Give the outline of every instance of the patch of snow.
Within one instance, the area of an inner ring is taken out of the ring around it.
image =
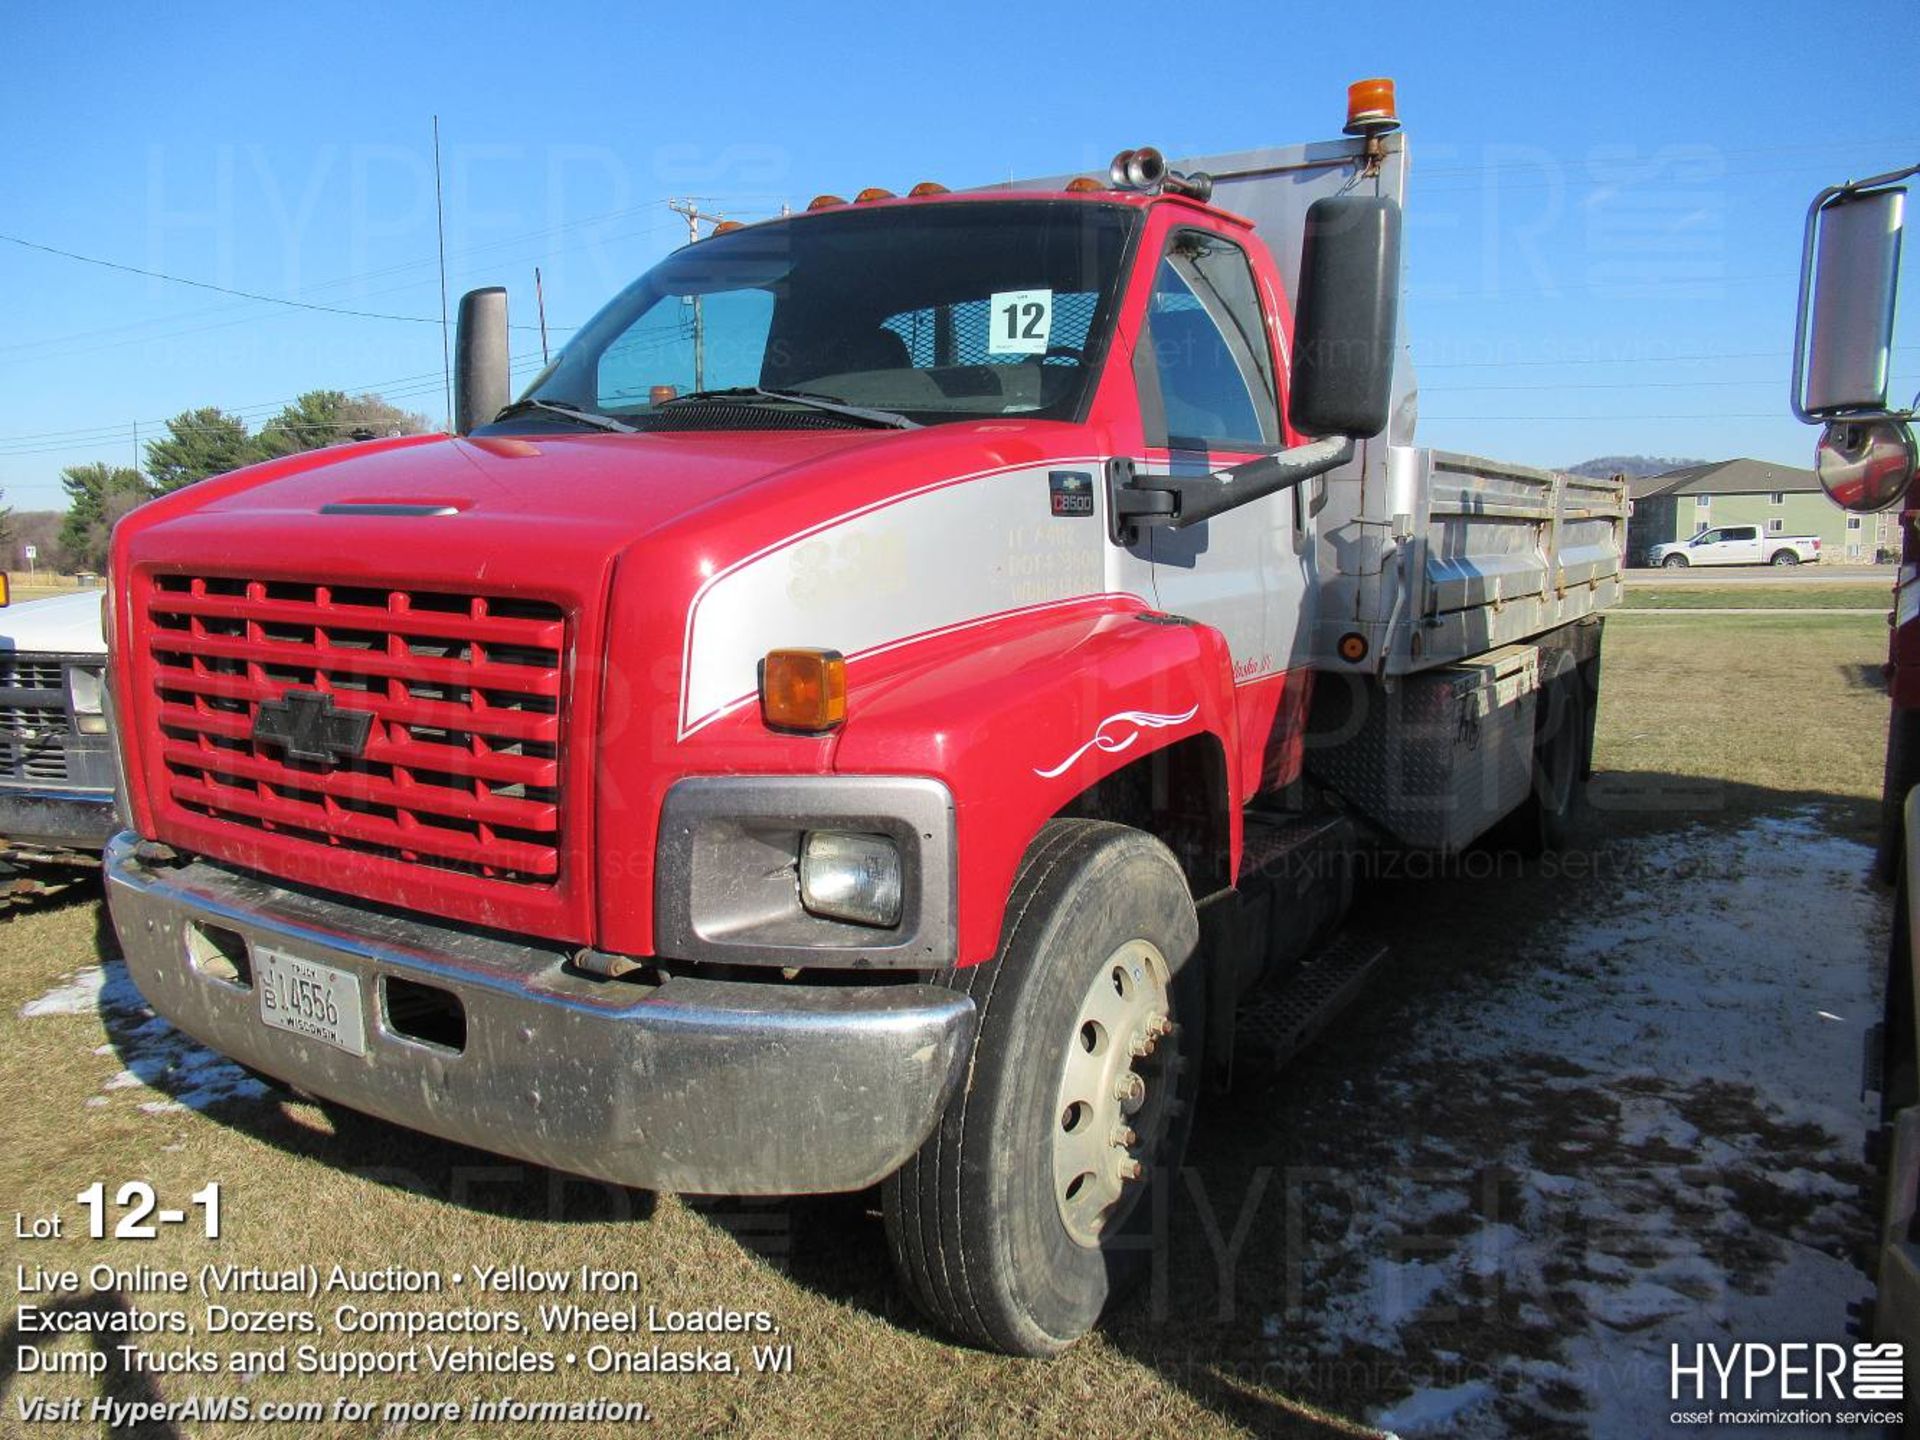
[[[143,1113],[168,1113],[186,1109],[203,1110],[228,1102],[258,1100],[270,1095],[269,1087],[234,1063],[200,1045],[150,1009],[127,974],[123,962],[83,968],[54,989],[21,1007],[22,1017],[98,1015],[111,1037],[108,1044],[93,1048],[94,1055],[118,1055],[125,1066],[102,1085],[102,1094],[88,1099],[88,1106],[108,1105],[113,1091],[148,1088],[162,1093],[163,1098],[140,1103]]]
[[[1485,1381],[1472,1381],[1450,1388],[1420,1390],[1373,1417],[1373,1423],[1393,1435],[1416,1436],[1450,1430],[1465,1413],[1483,1405],[1494,1397],[1493,1387]]]
[[[91,966],[79,970],[64,984],[25,1004],[19,1013],[24,1019],[55,1015],[82,1015],[95,1013],[99,1009],[106,976],[101,966]]]
[[[1870,850],[1824,832],[1812,811],[1725,831],[1694,828],[1649,846],[1635,867],[1659,883],[1618,887],[1541,938],[1542,965],[1470,983],[1422,1016],[1378,1078],[1377,1095],[1403,1104],[1442,1089],[1455,1116],[1499,1115],[1495,1124],[1375,1133],[1361,1184],[1350,1174],[1334,1206],[1305,1201],[1309,1246],[1302,1299],[1281,1319],[1322,1357],[1379,1351],[1403,1361],[1415,1393],[1375,1414],[1374,1424],[1401,1434],[1507,1435],[1530,1417],[1609,1438],[1667,1432],[1670,1346],[1712,1341],[1846,1340],[1846,1306],[1871,1288],[1844,1255],[1870,1224],[1857,1154],[1871,1114],[1859,1093],[1859,1058],[1885,949],[1884,900],[1868,885]],[[1467,1372],[1421,1373],[1430,1359],[1465,1352]],[[1476,1332],[1499,1348],[1475,1353]]]

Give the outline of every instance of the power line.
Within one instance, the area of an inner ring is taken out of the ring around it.
[[[411,323],[434,324],[432,317],[412,316],[339,307],[243,290],[85,255],[7,234],[0,234],[0,241],[82,263],[270,304],[353,317]]]
[[[0,458],[26,457],[35,455],[65,453],[102,446],[121,440],[141,426],[165,426],[167,419],[158,419],[123,422],[84,429],[0,437]],[[341,392],[351,395],[372,394],[388,402],[427,397],[440,389],[441,374],[437,371],[411,377],[400,377],[377,385],[347,387]],[[224,412],[241,420],[256,419],[267,412],[296,403],[298,396],[285,400],[242,407]],[[513,363],[509,373],[524,374],[540,368],[538,358],[530,357]]]
[[[244,290],[86,255],[7,234],[0,234],[0,241],[85,264],[233,296],[246,300],[302,310],[359,318],[418,324],[442,323],[429,316],[416,316],[343,307]],[[538,328],[523,325],[510,328],[525,330]]]

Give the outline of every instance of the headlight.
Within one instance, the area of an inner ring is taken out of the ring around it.
[[[78,733],[90,735],[104,735],[107,731],[103,698],[103,679],[102,670],[71,666],[66,671],[70,704]]]
[[[900,923],[903,871],[896,843],[883,836],[817,830],[806,834],[801,853],[799,872],[802,904],[813,914],[879,927],[892,927]]]

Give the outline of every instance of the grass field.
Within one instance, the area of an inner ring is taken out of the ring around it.
[[[1893,602],[1889,585],[1849,582],[1767,585],[1759,584],[1715,585],[1707,582],[1664,587],[1657,581],[1635,579],[1625,591],[1623,606],[1628,609],[1888,609]]]
[[[596,1377],[563,1363],[556,1375],[507,1376],[164,1378],[0,1375],[1,1428],[15,1422],[14,1395],[245,1393],[254,1399],[644,1398],[662,1435],[852,1436],[1366,1434],[1363,1415],[1412,1388],[1405,1374],[1283,1365],[1272,1318],[1288,1306],[1286,1265],[1220,1269],[1212,1259],[1233,1233],[1236,1189],[1252,1175],[1347,1163],[1349,1138],[1321,1121],[1330,1097],[1365,1089],[1375,1057],[1463,976],[1497,974],[1550,947],[1558,924],[1609,885],[1607,860],[1631,856],[1654,834],[1808,810],[1838,834],[1871,835],[1887,704],[1877,679],[1887,628],[1873,616],[1673,616],[1612,626],[1607,636],[1593,812],[1582,840],[1592,873],[1526,874],[1501,888],[1432,882],[1386,887],[1363,898],[1359,928],[1394,944],[1393,975],[1283,1077],[1248,1076],[1234,1096],[1202,1113],[1185,1187],[1175,1186],[1159,1288],[1121,1307],[1106,1328],[1053,1364],[1013,1361],[951,1347],[920,1322],[892,1284],[872,1195],[779,1203],[696,1203],[617,1190],[519,1165],[312,1104],[252,1095],[241,1078],[163,1037],[115,997],[28,1019],[21,1008],[117,952],[90,891],[0,921],[0,1101],[7,1106],[0,1189],[22,1213],[77,1212],[71,1197],[93,1181],[150,1180],[167,1206],[214,1179],[224,1184],[225,1232],[216,1245],[171,1226],[149,1243],[0,1240],[0,1264],[155,1266],[389,1264],[451,1272],[479,1264],[633,1268],[646,1305],[771,1311],[795,1355],[792,1375]],[[271,1434],[398,1434],[378,1426],[286,1425]],[[1454,1349],[1518,1343],[1485,1327],[1463,1332]],[[323,1344],[380,1352],[408,1343],[380,1337]],[[513,1435],[587,1435],[593,1427],[516,1428]],[[238,1436],[245,1427],[200,1423],[179,1434]],[[1416,1125],[1411,1112],[1373,1114],[1374,1126]],[[445,1298],[389,1301],[394,1310],[451,1303]],[[531,1298],[487,1301],[532,1314]],[[17,1336],[0,1337],[10,1369]]]
[[[72,593],[82,588],[74,578],[40,572],[8,571],[12,603],[18,603],[56,595]]]

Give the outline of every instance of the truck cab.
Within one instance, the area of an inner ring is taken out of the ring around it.
[[[1458,850],[1507,819],[1546,844],[1569,820],[1589,756],[1602,609],[1617,597],[1626,504],[1618,486],[1414,446],[1415,389],[1399,312],[1404,146],[1387,81],[1352,92],[1347,138],[1171,166],[1151,148],[1121,152],[1107,177],[1054,176],[976,192],[867,190],[754,226],[724,225],[664,259],[599,312],[516,400],[508,394],[503,292],[462,301],[457,437],[415,437],[275,460],[151,502],[115,532],[110,610],[127,829],[108,850],[108,894],[134,979],[156,1009],[211,1046],[308,1091],[425,1131],[624,1184],[697,1193],[807,1193],[879,1185],[901,1281],[953,1333],[1009,1353],[1052,1355],[1088,1329],[1145,1262],[1148,1187],[1177,1167],[1204,1080],[1224,1074],[1241,995],[1314,959],[1351,893],[1342,854],[1365,843]]]

